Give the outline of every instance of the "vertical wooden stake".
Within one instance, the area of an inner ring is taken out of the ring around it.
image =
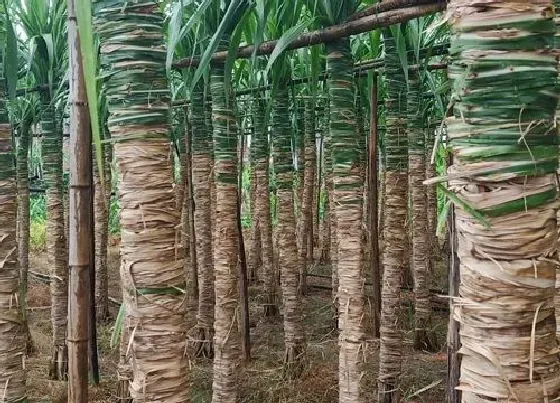
[[[194,195],[192,169],[192,135],[190,123],[188,119],[188,109],[185,108],[184,120],[185,130],[185,137],[184,137],[186,152],[184,163],[185,164],[184,168],[185,196],[187,199],[188,210],[187,214],[188,218],[189,238],[189,256],[184,258],[190,258],[191,270],[189,274],[191,276],[190,281],[194,288],[192,290],[195,294],[198,302],[198,293],[199,289],[198,284],[198,276],[196,248],[196,236],[194,218],[194,211],[195,207],[194,202]]]
[[[248,275],[247,262],[242,228],[241,213],[242,191],[242,184],[244,160],[245,136],[241,135],[239,159],[238,186],[237,209],[237,221],[239,241],[239,251],[238,278],[240,315],[241,346],[243,359],[246,363],[250,361],[251,353],[249,314]]]
[[[459,323],[454,320],[453,315],[454,300],[450,298],[450,314],[448,331],[447,356],[447,384],[446,393],[447,403],[461,403],[461,392],[455,388],[459,386],[460,374],[461,358],[458,352],[460,348],[460,344]],[[460,262],[457,253],[457,239],[455,231],[455,220],[454,207],[452,207],[448,219],[448,232],[450,253],[449,256],[449,272],[448,276],[449,288],[449,295],[456,298],[459,294],[460,274]]]
[[[317,243],[313,242],[315,247],[320,248],[321,244],[319,234],[320,236],[321,210],[321,194],[323,187],[323,182],[324,178],[323,171],[323,155],[324,141],[321,123],[318,118],[317,124],[317,128],[321,131],[319,139],[318,148],[319,153],[318,156],[317,177],[315,186],[316,188],[314,193],[315,213],[315,226],[316,230],[314,233],[316,237]]]
[[[91,184],[90,182],[91,196],[90,216],[91,222],[91,244],[90,249],[91,253],[89,273],[90,285],[89,323],[89,346],[88,350],[89,356],[89,369],[91,382],[96,385],[98,385],[100,381],[99,360],[97,340],[97,317],[96,294],[96,289],[95,240],[94,202],[95,194],[93,179],[93,165],[91,165]],[[100,187],[99,191],[107,192],[108,190],[103,187]]]
[[[92,258],[92,216],[92,175],[90,118],[88,110],[76,15],[75,0],[68,0],[68,25],[70,104],[70,146],[69,231],[69,266],[70,270],[69,293],[68,348],[69,355],[68,380],[69,389],[68,402],[84,403],[88,401],[88,353],[90,298],[90,270]]]
[[[368,222],[367,220],[369,238],[368,243],[373,290],[373,326],[375,338],[379,338],[379,333],[381,302],[381,281],[379,251],[378,226],[378,163],[377,159],[378,139],[378,77],[377,72],[373,72],[372,83],[370,95],[370,132],[368,144],[368,151],[369,155],[368,160]]]

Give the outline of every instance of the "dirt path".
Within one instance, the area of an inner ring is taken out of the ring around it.
[[[250,286],[250,300],[252,352],[253,360],[246,369],[245,376],[241,377],[241,396],[244,403],[321,403],[336,402],[338,395],[337,366],[338,362],[337,341],[338,333],[331,329],[331,299],[329,290],[311,290],[305,301],[305,317],[310,363],[306,374],[299,380],[291,384],[283,381],[282,374],[283,340],[282,323],[280,319],[266,323],[262,315],[262,290],[260,285]],[[50,301],[48,285],[31,281],[29,292],[29,319],[35,350],[27,359],[29,402],[66,402],[66,382],[52,382],[48,378],[48,363],[50,356]],[[403,399],[408,402],[444,402],[444,388],[446,369],[445,354],[424,354],[412,351],[411,334],[406,332],[407,355],[404,360],[404,372],[401,386]],[[112,323],[98,325],[102,380],[100,385],[90,388],[90,402],[114,402],[116,364],[119,352],[110,348]],[[196,361],[192,363],[191,379],[192,403],[211,402],[211,361]],[[376,398],[376,384],[378,341],[370,340],[367,344],[366,401],[374,402]],[[110,295],[120,300],[120,291],[118,269],[118,249],[112,246],[110,256]],[[44,254],[36,253],[31,260],[32,269],[46,274],[46,260]],[[443,313],[437,327],[444,341],[447,317]],[[415,392],[440,380],[442,382],[415,397]],[[401,319],[410,327],[411,312]],[[112,308],[115,316],[117,308]]]

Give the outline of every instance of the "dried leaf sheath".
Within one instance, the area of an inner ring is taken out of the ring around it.
[[[558,142],[554,119],[557,100],[553,97],[557,86],[556,60],[553,51],[555,28],[551,1],[537,0],[529,3],[488,1],[483,5],[454,0],[449,4],[448,13],[453,27],[452,52],[454,61],[449,73],[454,82],[455,116],[448,119],[448,133],[454,155],[454,164],[447,172],[456,179],[449,181],[449,189],[476,211],[483,214],[490,227],[485,226],[459,205],[456,209],[456,225],[459,242],[458,252],[461,264],[461,287],[454,314],[461,325],[462,358],[460,387],[464,402],[535,402],[552,401],[560,396],[560,366],[554,316],[555,266],[549,259],[557,257],[557,193],[555,173],[558,165]]]
[[[185,287],[183,262],[175,258],[175,230],[179,222],[179,214],[175,207],[170,140],[168,134],[169,96],[164,65],[165,53],[163,46],[163,16],[159,11],[157,2],[149,1],[134,3],[123,1],[101,1],[96,3],[96,26],[100,35],[102,66],[111,73],[106,82],[107,96],[110,114],[108,124],[113,140],[119,175],[119,194],[121,230],[121,269],[123,285],[128,296],[126,325],[130,333],[129,350],[134,377],[130,385],[131,396],[135,401],[176,403],[189,401],[188,391],[186,350],[185,299],[182,291]]]
[[[269,174],[270,170],[270,150],[268,138],[268,128],[265,121],[265,116],[266,110],[264,100],[258,98],[253,101],[255,133],[253,146],[251,149],[255,163],[255,176],[257,197],[255,199],[255,214],[260,230],[262,248],[264,285],[265,291],[264,312],[265,316],[269,317],[278,315],[277,276],[275,268],[272,229],[272,224],[270,208]]]
[[[292,159],[291,128],[288,109],[288,88],[280,84],[273,94],[273,131],[275,172],[278,189],[278,245],[279,259],[278,264],[281,269],[281,284],[284,306],[284,331],[286,352],[285,359],[286,372],[289,378],[298,377],[301,373],[302,367],[305,357],[306,344],[303,324],[301,296],[298,291],[299,275],[298,254],[297,250],[293,184],[294,174]]]
[[[24,368],[26,338],[21,311],[18,301],[19,287],[19,271],[17,267],[16,216],[16,175],[13,155],[11,127],[9,123],[5,99],[4,79],[0,83],[0,370],[0,384],[3,385],[2,390],[3,400],[7,402],[27,402],[26,389],[26,374]],[[4,76],[0,63],[0,77]]]
[[[67,375],[68,356],[66,343],[68,310],[68,260],[65,230],[65,220],[63,203],[62,144],[62,129],[55,121],[54,105],[46,98],[43,103],[43,111],[40,124],[43,136],[42,145],[44,174],[44,178],[47,189],[45,195],[47,207],[47,239],[46,246],[51,278],[54,280],[50,282],[51,298],[51,319],[53,335],[53,351],[49,374],[52,379],[59,380],[65,379]]]
[[[309,96],[304,99],[304,115],[305,119],[304,130],[304,151],[305,155],[304,160],[303,174],[301,215],[302,219],[301,232],[300,264],[301,266],[300,272],[301,276],[300,281],[302,289],[305,290],[305,276],[308,267],[313,264],[313,211],[315,188],[315,173],[316,159],[315,152],[316,148],[315,139],[316,120],[315,109],[315,97]]]
[[[214,272],[212,251],[211,200],[212,172],[213,164],[212,141],[212,132],[205,125],[204,85],[200,81],[192,94],[191,121],[192,133],[192,165],[194,209],[194,219],[198,273],[199,296],[198,301],[197,330],[195,334],[196,355],[212,357],[212,345],[214,314]]]
[[[327,182],[329,186],[328,203],[329,208],[328,225],[329,240],[330,242],[329,246],[331,266],[331,281],[333,305],[333,329],[339,329],[339,307],[338,292],[339,284],[338,261],[338,240],[335,214],[334,195],[334,188],[332,176],[332,168],[327,177]]]
[[[419,70],[411,70],[409,74],[407,102],[408,112],[408,138],[409,184],[412,204],[411,209],[412,249],[411,269],[414,279],[414,296],[415,332],[414,345],[416,349],[423,351],[432,350],[434,346],[432,340],[430,321],[431,311],[429,290],[427,284],[429,259],[430,253],[428,233],[428,222],[426,189],[423,183],[426,172],[426,155],[420,95],[421,84]]]
[[[560,334],[560,271],[557,270],[555,304],[557,335]],[[555,0],[554,3],[556,15],[555,16],[556,31],[555,40],[555,48],[558,56],[560,53],[560,0]],[[560,121],[560,111],[557,106],[556,114],[555,117],[557,126]],[[557,216],[557,222],[560,222],[560,210]],[[559,61],[558,69],[559,75],[560,80],[560,58]],[[559,239],[560,237],[560,225],[559,227]]]
[[[26,123],[21,125],[20,134],[20,138],[17,146],[16,157],[17,192],[18,196],[18,210],[17,214],[18,226],[18,255],[20,266],[22,289],[22,295],[27,295],[27,278],[29,266],[30,225],[30,204],[28,161],[30,134],[30,128]]]
[[[331,134],[327,123],[325,128],[326,132],[324,137],[325,181],[325,188],[328,194],[324,209],[325,208],[323,236],[323,247],[326,252],[331,268],[331,279],[333,306],[333,328],[338,328],[338,308],[339,310],[338,295],[339,278],[338,275],[338,238],[336,228],[336,223],[334,199],[333,165],[332,140]]]
[[[241,347],[238,326],[238,314],[239,292],[237,280],[238,260],[237,195],[238,170],[237,165],[237,122],[233,108],[233,101],[230,91],[224,88],[224,65],[211,67],[211,87],[216,189],[216,207],[214,255],[214,289],[216,300],[214,322],[214,331],[213,396],[212,401],[216,403],[236,403],[238,396],[237,380],[240,362]]]
[[[330,122],[329,127],[333,164],[333,185],[334,217],[336,221],[336,231],[338,251],[338,286],[339,348],[339,402],[344,403],[364,402],[362,391],[362,382],[364,374],[365,328],[365,308],[362,236],[363,192],[363,180],[360,161],[360,144],[357,115],[354,105],[354,89],[352,73],[352,57],[349,40],[341,40],[327,45],[327,62],[330,75],[328,83],[330,98]]]
[[[188,108],[185,107],[179,114],[181,127],[180,132],[179,144],[182,181],[181,187],[183,193],[180,197],[180,206],[178,208],[181,212],[180,235],[180,242],[184,259],[183,266],[186,278],[185,296],[186,302],[185,323],[190,342],[192,339],[192,335],[191,331],[196,328],[198,308],[198,277],[196,265],[196,248],[192,244],[197,241],[193,231],[194,223],[193,205],[192,162],[192,131],[190,122],[188,118]]]
[[[408,243],[408,236],[405,230],[407,214],[407,195],[408,183],[407,168],[408,158],[407,154],[406,83],[403,70],[398,59],[395,39],[388,30],[384,30],[384,36],[386,51],[385,63],[387,82],[386,113],[386,172],[384,176],[385,190],[385,208],[383,226],[384,235],[383,262],[382,302],[380,324],[380,340],[379,402],[384,403],[393,403],[398,401],[398,382],[401,370],[402,352],[402,335],[399,328],[400,306],[400,290],[403,284],[404,253]]]

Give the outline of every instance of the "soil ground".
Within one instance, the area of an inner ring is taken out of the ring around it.
[[[269,323],[263,317],[261,304],[262,287],[258,284],[250,286],[250,299],[252,359],[241,378],[241,403],[323,403],[336,402],[338,395],[337,367],[338,363],[337,332],[332,330],[331,291],[327,289],[310,287],[306,296],[304,306],[308,346],[309,366],[302,379],[289,383],[282,379],[283,337],[281,317]],[[49,286],[31,280],[29,291],[29,321],[35,350],[27,359],[29,402],[67,402],[66,383],[48,380],[48,364],[51,352],[50,305]],[[404,331],[405,343],[405,356],[403,360],[403,374],[401,382],[402,402],[425,402],[436,403],[445,401],[446,354],[442,352],[430,354],[414,351],[412,347],[412,331]],[[98,326],[101,379],[100,385],[90,387],[90,402],[115,402],[117,350],[110,347],[113,322]],[[212,365],[209,359],[191,362],[191,394],[193,403],[211,402]],[[378,341],[371,337],[367,344],[365,384],[368,402],[376,402],[376,384],[378,364]],[[121,294],[118,275],[118,247],[112,246],[110,250],[110,295],[119,300]],[[46,259],[42,252],[34,252],[30,262],[32,270],[47,274]],[[447,313],[439,312],[435,322],[435,330],[442,345],[445,340]],[[402,318],[404,329],[411,329],[412,313],[410,305]],[[117,307],[113,307],[113,316],[117,314]]]

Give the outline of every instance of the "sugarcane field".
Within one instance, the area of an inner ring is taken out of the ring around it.
[[[487,403],[550,403],[560,401],[560,139],[560,0],[4,0],[0,2],[0,403]]]

